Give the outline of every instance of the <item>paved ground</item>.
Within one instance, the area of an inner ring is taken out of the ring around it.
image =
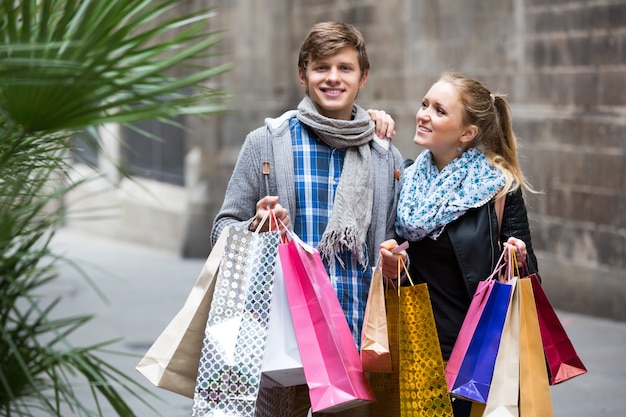
[[[111,339],[123,338],[115,347],[129,355],[111,357],[112,363],[147,388],[148,392],[142,397],[157,408],[159,414],[133,398],[129,400],[138,416],[187,417],[191,415],[191,399],[151,386],[133,367],[183,304],[205,261],[181,259],[177,255],[147,247],[86,234],[69,229],[63,229],[57,235],[54,242],[55,250],[78,263],[106,296],[107,302],[99,297],[78,272],[68,267],[62,268],[60,276],[50,290],[50,294],[65,294],[64,301],[57,311],[60,315],[93,313],[96,317],[75,336],[76,344],[93,343]],[[588,373],[551,388],[555,417],[569,417],[626,416],[626,322],[618,322],[559,311],[560,318],[578,353],[588,369]],[[82,390],[88,395],[86,387],[77,386],[77,390]]]

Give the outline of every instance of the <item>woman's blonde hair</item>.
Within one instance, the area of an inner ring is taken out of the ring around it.
[[[521,187],[523,191],[535,192],[525,178],[518,160],[517,147],[517,141],[512,128],[512,122],[510,108],[504,95],[492,93],[478,81],[455,72],[443,72],[438,81],[452,84],[457,89],[462,104],[465,110],[464,117],[464,125],[475,125],[479,129],[470,146],[479,147],[485,154],[490,163],[502,171],[507,180],[502,193],[515,190]]]

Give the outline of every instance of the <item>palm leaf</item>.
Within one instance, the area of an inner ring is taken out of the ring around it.
[[[103,414],[102,402],[109,404],[118,416],[134,416],[120,391],[125,391],[149,405],[145,397],[147,390],[123,373],[109,365],[101,356],[113,340],[82,347],[70,344],[71,335],[91,321],[88,315],[54,318],[60,298],[50,300],[43,296],[47,284],[57,276],[56,264],[63,258],[51,252],[49,243],[64,220],[66,208],[60,202],[66,194],[81,184],[70,179],[66,156],[73,148],[71,139],[80,131],[91,134],[89,144],[97,149],[99,145],[96,127],[106,123],[131,124],[140,121],[161,119],[167,122],[178,116],[219,112],[224,109],[225,92],[211,88],[207,82],[228,70],[230,65],[209,66],[204,64],[222,55],[218,48],[221,33],[208,27],[215,10],[208,9],[181,15],[178,0],[22,0],[0,0],[0,416],[68,415],[90,416]],[[89,384],[96,410],[83,402],[74,389],[77,378]]]
[[[230,66],[225,64],[212,67],[200,66],[199,60],[220,54],[212,51],[219,44],[220,32],[209,29],[207,23],[214,14],[212,8],[181,16],[173,12],[178,0],[147,1],[125,0],[86,0],[79,2],[60,0],[14,2],[3,0],[0,5],[0,34],[5,40],[0,46],[0,108],[27,132],[73,129],[110,122],[130,123],[134,121],[173,117],[186,114],[204,114],[223,110],[224,92],[201,85],[206,81],[228,70]]]

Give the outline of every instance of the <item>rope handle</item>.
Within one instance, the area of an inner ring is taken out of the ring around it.
[[[260,233],[261,230],[264,224],[269,221],[269,231],[275,230],[276,229],[278,224],[278,220],[275,214],[274,209],[270,208],[264,216],[257,226],[254,231],[256,233]],[[272,222],[273,219],[273,224]]]
[[[396,286],[393,281],[394,280],[388,279],[387,281],[387,285],[392,285],[393,289],[397,289],[398,295],[400,295],[400,278],[403,270],[406,277],[407,277],[412,287],[414,284],[405,262],[400,254],[400,252],[408,248],[410,242],[406,241],[391,250],[392,253],[397,255],[397,269],[398,285]],[[383,260],[379,259],[379,264]],[[389,289],[389,287],[386,288]]]

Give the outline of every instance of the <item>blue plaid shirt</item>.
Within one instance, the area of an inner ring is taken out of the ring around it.
[[[292,217],[294,232],[309,245],[317,247],[330,218],[336,189],[340,179],[345,155],[345,149],[332,148],[310,136],[308,131],[304,129],[297,118],[291,118],[290,123],[294,160],[296,203],[296,213]],[[360,265],[354,255],[348,250],[339,254],[341,262],[335,262],[334,270],[329,270],[329,265],[325,264],[357,346],[359,349],[363,319],[371,278],[371,270]]]

